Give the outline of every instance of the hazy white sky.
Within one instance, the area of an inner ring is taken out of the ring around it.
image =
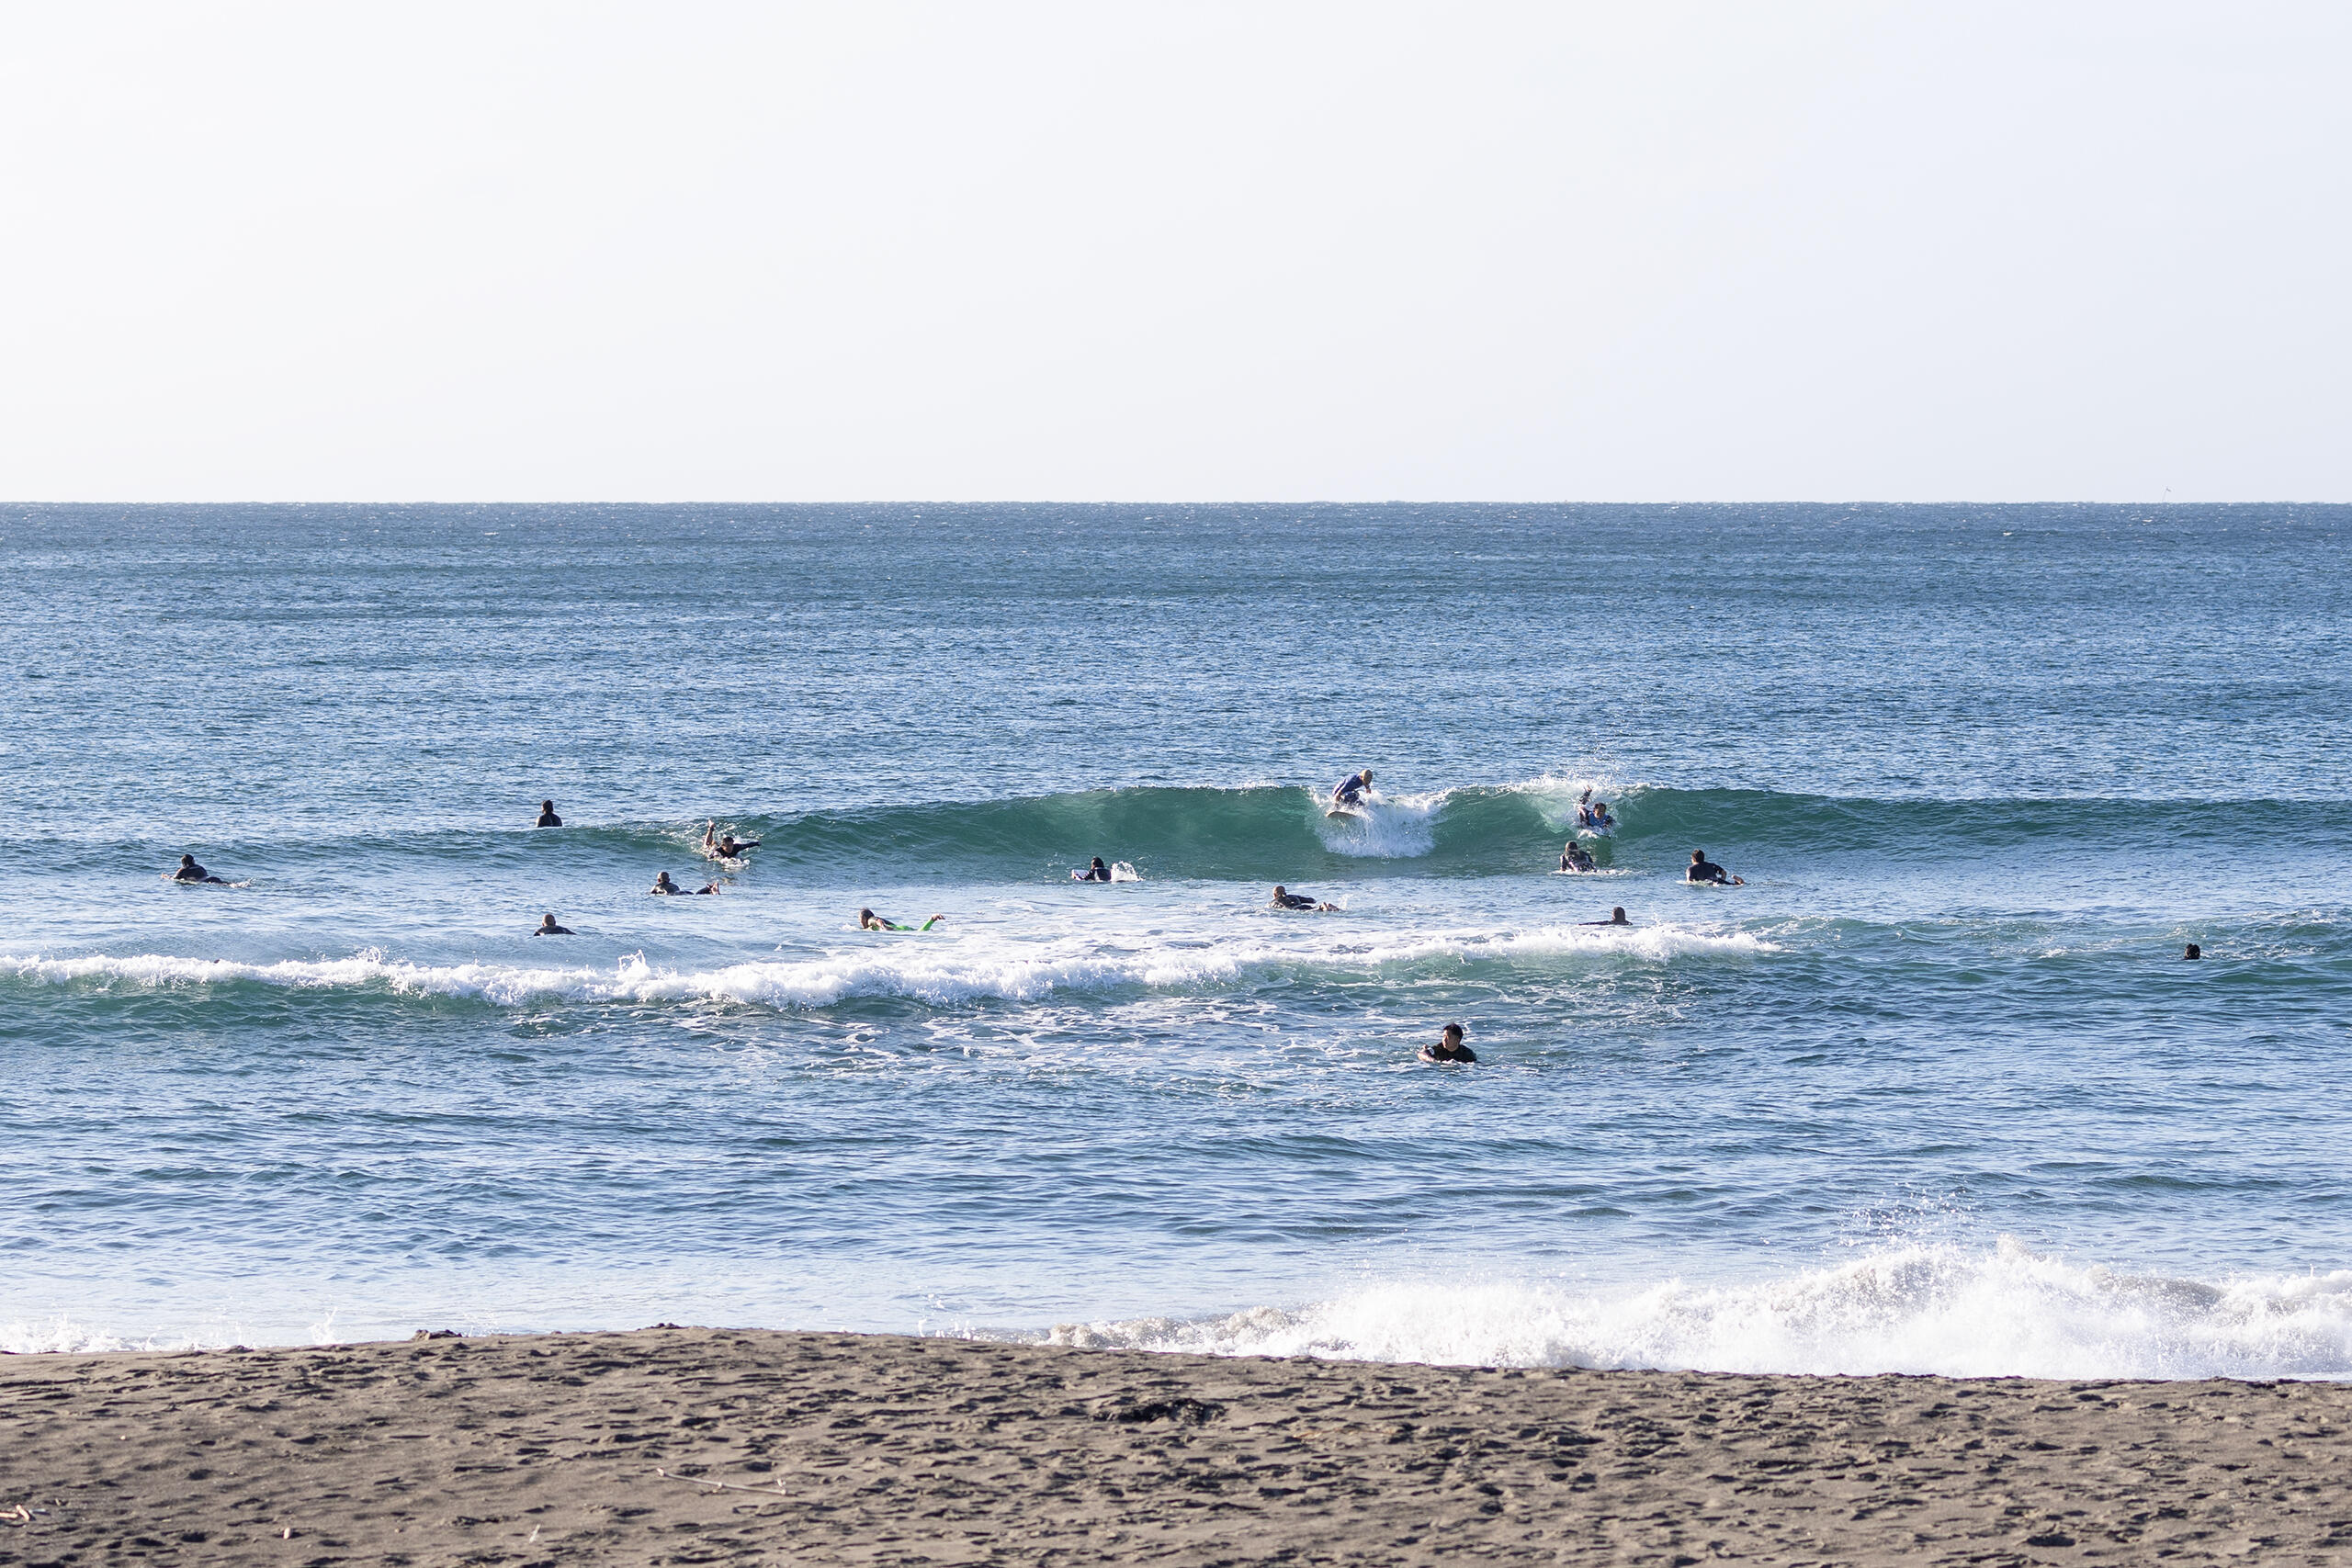
[[[149,500],[1504,499],[2352,499],[2352,6],[2278,4],[1140,5],[51,4],[0,4],[0,499]]]

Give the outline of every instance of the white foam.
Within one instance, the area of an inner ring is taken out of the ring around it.
[[[1373,795],[1351,812],[1338,817],[1323,815],[1317,818],[1317,831],[1324,846],[1332,852],[1353,857],[1390,859],[1410,859],[1428,855],[1434,846],[1434,827],[1452,792],[1441,791],[1430,794],[1393,797]]]
[[[1283,967],[1356,972],[1438,959],[1546,956],[1663,963],[1687,957],[1751,957],[1779,950],[1747,933],[1718,935],[1663,925],[1634,928],[1555,926],[1515,931],[1446,930],[1385,939],[1354,938],[1342,927],[1320,927],[1274,940],[1244,938],[1132,949],[1071,934],[1035,940],[966,935],[847,946],[813,955],[756,960],[708,969],[665,969],[632,954],[610,969],[471,963],[436,965],[391,959],[372,949],[341,960],[287,960],[265,964],[161,955],[0,956],[0,974],[51,983],[122,982],[154,987],[242,983],[477,998],[507,1007],[548,998],[590,1002],[725,1000],[794,1008],[825,1007],[852,996],[899,996],[944,1006],[987,998],[1027,1002],[1061,990],[1091,991],[1132,987],[1175,988],[1225,983],[1241,975]]]
[[[1386,1284],[1293,1312],[1263,1307],[1201,1323],[1156,1318],[1055,1327],[1050,1343],[1222,1354],[1287,1355],[1463,1365],[1673,1369],[1755,1373],[2174,1379],[2352,1378],[2352,1269],[2310,1276],[2249,1275],[2212,1282],[2128,1275],[2040,1255],[2006,1237],[1989,1250],[1913,1244],[1759,1283],[1700,1289],[1673,1280],[1619,1293],[1585,1293],[1524,1283]]]

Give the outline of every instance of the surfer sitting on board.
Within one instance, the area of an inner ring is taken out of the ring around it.
[[[707,859],[719,860],[739,858],[744,852],[759,846],[759,840],[738,840],[731,832],[716,837],[715,819],[707,823],[703,852]]]
[[[1744,886],[1744,878],[1730,874],[1724,868],[1707,860],[1703,851],[1694,849],[1691,852],[1691,862],[1686,872],[1686,881],[1692,884],[1710,884],[1719,886]]]
[[[551,799],[543,799],[535,826],[538,828],[560,828],[563,824],[562,818],[556,811]]]
[[[1464,1027],[1458,1023],[1448,1023],[1442,1032],[1440,1042],[1434,1045],[1426,1045],[1419,1052],[1419,1058],[1424,1062],[1435,1064],[1457,1063],[1475,1064],[1478,1058],[1464,1043]]]
[[[1371,770],[1365,769],[1342,780],[1331,792],[1330,804],[1336,807],[1360,807],[1365,804],[1371,788],[1373,775]]]
[[[1072,870],[1071,875],[1072,880],[1082,882],[1093,882],[1109,883],[1115,879],[1101,856],[1092,857],[1091,865],[1083,870]]]
[[[649,892],[655,895],[670,896],[704,895],[717,894],[719,890],[719,884],[714,881],[698,889],[689,890],[675,884],[667,871],[657,874],[656,881]]]
[[[1289,910],[1326,912],[1338,912],[1339,907],[1330,903],[1318,901],[1311,896],[1291,893],[1283,885],[1275,885],[1270,903],[1271,907]]]
[[[192,854],[184,853],[176,869],[171,875],[171,879],[176,882],[194,884],[227,885],[224,880],[213,874],[196,862]]]
[[[926,931],[944,920],[944,915],[934,914],[919,927],[900,925],[878,916],[870,908],[861,908],[858,914],[858,922],[861,929],[872,931]]]
[[[1591,872],[1597,868],[1597,863],[1591,852],[1574,839],[1565,844],[1559,869],[1563,872],[1580,873]]]

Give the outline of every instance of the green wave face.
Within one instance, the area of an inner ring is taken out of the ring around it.
[[[1147,878],[1284,881],[1387,875],[1478,875],[1550,870],[1571,832],[1579,786],[1544,782],[1464,788],[1377,801],[1368,818],[1327,817],[1322,795],[1299,786],[1134,787],[964,804],[936,803],[752,819],[748,829],[762,837],[761,863],[842,874],[1000,880],[1060,879],[1095,855],[1133,864]],[[1701,846],[1716,854],[1796,851],[1943,859],[2040,843],[2065,850],[2289,834],[2340,848],[2352,843],[2352,807],[2326,803],[2262,801],[2218,804],[2105,800],[1860,800],[1755,790],[1679,790],[1636,785],[1607,794],[1619,827],[1594,845],[1604,865],[1629,856],[1663,865]]]

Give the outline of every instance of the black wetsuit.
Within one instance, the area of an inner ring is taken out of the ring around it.
[[[1686,874],[1686,880],[1692,883],[1728,885],[1730,878],[1726,869],[1712,862],[1702,861],[1691,863]]]
[[[173,879],[180,883],[196,884],[226,885],[225,880],[209,873],[203,866],[191,864],[182,866],[174,873]]]
[[[1083,882],[1092,882],[1108,883],[1114,880],[1112,874],[1108,868],[1098,863],[1082,873],[1077,874],[1074,879]]]
[[[1280,908],[1295,910],[1311,910],[1317,908],[1318,901],[1312,897],[1292,893],[1285,893],[1273,901]]]
[[[1586,872],[1596,868],[1597,863],[1589,852],[1582,850],[1580,846],[1571,845],[1564,850],[1561,865],[1562,871]]]
[[[541,828],[559,828],[563,826],[562,818],[551,809],[543,811],[537,819],[535,826]]]
[[[577,934],[570,929],[557,925],[536,928],[533,934],[537,936],[557,936]]]
[[[1466,1044],[1454,1047],[1450,1051],[1442,1045],[1425,1048],[1421,1054],[1424,1060],[1433,1063],[1476,1063],[1477,1059],[1474,1052]]]

